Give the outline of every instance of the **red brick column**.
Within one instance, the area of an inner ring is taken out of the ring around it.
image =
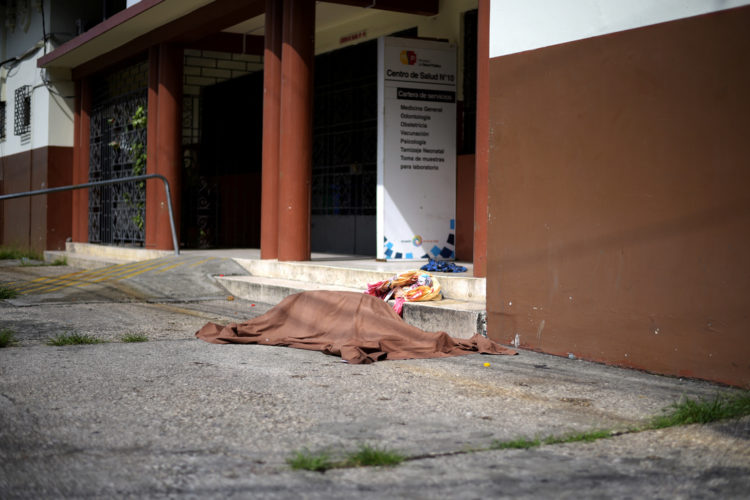
[[[89,79],[83,79],[76,82],[75,100],[73,165],[72,180],[73,184],[80,184],[89,181],[90,138],[91,87]],[[72,241],[77,242],[88,242],[88,189],[81,189],[72,191]]]
[[[315,9],[315,2],[311,0],[284,0],[281,82],[279,193],[279,212],[278,259],[282,261],[301,261],[310,259],[310,216],[312,145],[312,115]]]
[[[181,176],[182,168],[181,145],[181,109],[183,52],[182,47],[169,44],[161,44],[159,48],[158,63],[158,90],[156,120],[156,172],[166,177],[170,184],[175,222],[179,240],[181,197]],[[157,180],[150,180],[149,188],[156,191],[155,240],[156,248],[168,250],[173,249],[167,201],[162,182]],[[149,116],[150,122],[153,116]]]
[[[282,4],[276,0],[266,0],[265,27],[264,76],[263,127],[261,221],[261,259],[275,259],[278,255],[278,245],[279,175],[280,107],[282,38],[283,23]]]
[[[151,174],[158,173],[157,160],[158,99],[159,73],[159,46],[152,46],[149,50],[149,74],[147,114],[147,158],[146,173]],[[159,193],[163,193],[164,188],[161,181],[152,180],[147,182],[145,214],[145,247],[155,249],[157,245],[156,241],[158,218]]]

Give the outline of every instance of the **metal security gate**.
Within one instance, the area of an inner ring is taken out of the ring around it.
[[[90,149],[89,182],[116,179],[146,173],[146,140],[147,80],[141,65],[135,65],[101,79],[95,89],[90,124]],[[145,183],[140,181],[91,188],[89,195],[89,242],[94,243],[143,246],[145,238]],[[130,73],[130,84],[123,88],[124,73]]]

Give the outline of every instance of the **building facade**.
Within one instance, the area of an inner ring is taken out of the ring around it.
[[[172,186],[181,244],[187,247],[260,247],[262,259],[308,260],[312,251],[375,256],[377,169],[377,38],[386,36],[447,41],[457,47],[455,256],[474,263],[475,274],[487,278],[488,334],[496,340],[550,353],[738,385],[750,384],[750,341],[746,332],[750,269],[746,250],[750,201],[743,187],[748,178],[749,38],[750,2],[697,0],[653,2],[518,0],[335,1],[285,0],[142,0],[138,2],[41,2],[26,2],[30,18],[3,32],[3,69],[5,117],[16,116],[15,90],[30,85],[31,134],[6,134],[1,144],[3,193],[149,172],[164,175]],[[157,181],[3,203],[3,242],[55,249],[68,237],[75,241],[171,249],[166,196]]]
[[[73,147],[73,111],[74,89],[68,70],[39,70],[36,60],[74,36],[68,28],[76,23],[68,11],[48,2],[1,2],[0,11],[2,20],[0,45],[0,193],[11,193],[70,184]],[[46,249],[63,249],[66,238],[70,236],[71,213],[70,204],[70,193],[61,193],[42,198],[23,198],[0,203],[0,237],[3,244],[33,248],[39,251]]]

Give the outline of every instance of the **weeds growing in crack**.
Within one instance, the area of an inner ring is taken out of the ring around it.
[[[376,446],[365,445],[361,445],[358,451],[350,454],[345,462],[351,466],[392,466],[400,464],[405,458],[402,454]]]
[[[307,470],[319,472],[324,472],[329,469],[334,467],[334,464],[327,452],[321,452],[313,453],[306,449],[302,450],[298,451],[291,457],[287,459],[287,463],[292,469],[301,470]]]
[[[601,429],[558,436],[550,436],[543,438],[519,438],[507,441],[494,440],[488,448],[474,448],[450,454],[466,454],[480,451],[514,449],[528,449],[548,445],[583,442],[588,443],[620,435],[689,424],[703,424],[726,419],[743,417],[750,414],[750,392],[718,395],[712,400],[695,400],[687,398],[665,409],[665,414],[655,418],[645,426],[618,431]],[[406,460],[413,460],[429,456],[406,456],[381,448],[363,444],[358,451],[349,454],[346,459],[339,461],[332,461],[329,454],[325,452],[313,453],[308,450],[297,451],[287,462],[292,468],[323,472],[329,469],[365,466],[397,465]]]
[[[494,440],[490,446],[490,449],[526,449],[536,447],[541,445],[541,440],[537,438],[537,439],[518,438],[513,440],[507,441]]]
[[[13,330],[6,328],[0,330],[0,348],[9,347],[17,344],[17,340],[15,338],[15,333]]]
[[[407,457],[397,452],[381,447],[362,444],[357,451],[347,454],[345,459],[337,461],[332,460],[331,455],[327,452],[312,452],[306,449],[296,451],[291,457],[286,460],[288,465],[294,469],[321,472],[331,469],[342,468],[376,466],[394,466],[399,464],[404,461]]]
[[[726,419],[750,415],[750,392],[740,393],[741,394],[726,395],[718,394],[711,400],[700,399],[696,400],[685,398],[667,408],[664,414],[654,418],[648,428],[653,429],[658,429],[680,425],[699,423],[703,424]]]
[[[62,256],[57,258],[48,265],[53,266],[63,266],[67,265],[67,258],[66,256]]]
[[[14,298],[18,296],[18,292],[14,289],[1,285],[0,286],[0,300],[5,299],[9,299]]]
[[[613,433],[611,430],[594,430],[585,432],[570,434],[557,437],[551,436],[544,439],[544,444],[560,444],[578,442],[592,442],[601,439],[612,437]]]
[[[64,334],[59,334],[56,336],[48,339],[47,345],[56,346],[81,345],[105,343],[106,341],[97,338],[90,335],[75,333],[68,333]]]
[[[43,257],[40,253],[32,250],[6,246],[2,246],[0,249],[0,260],[31,260],[42,261]]]

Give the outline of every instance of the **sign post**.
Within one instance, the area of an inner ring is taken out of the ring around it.
[[[383,37],[378,40],[378,69],[377,234],[377,258],[391,260],[416,260],[429,258],[447,260],[455,259],[456,96],[456,48],[450,43],[393,37]]]

